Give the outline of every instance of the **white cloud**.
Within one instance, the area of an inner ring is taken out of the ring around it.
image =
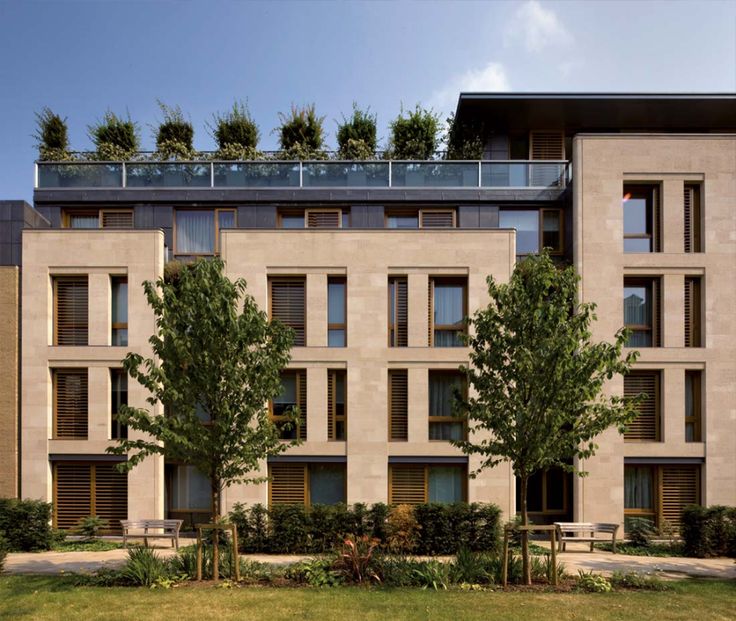
[[[455,76],[446,82],[444,86],[433,93],[430,98],[430,105],[437,111],[449,112],[453,111],[460,92],[487,92],[506,91],[510,90],[510,85],[503,65],[495,62],[489,62],[485,67],[478,69],[470,69],[459,75]]]
[[[528,52],[539,52],[548,47],[568,45],[573,38],[552,9],[545,8],[538,0],[528,0],[519,7],[510,20],[504,34],[504,40],[506,47],[520,41]]]

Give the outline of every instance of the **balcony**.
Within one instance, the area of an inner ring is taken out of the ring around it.
[[[35,189],[115,189],[136,188],[225,189],[266,189],[331,188],[378,189],[394,188],[480,189],[564,189],[570,180],[570,167],[567,161],[492,160],[462,161],[433,160],[419,161],[380,160],[358,161],[323,160],[309,161],[258,160],[244,161],[148,162],[144,161],[114,162],[82,161],[36,163]]]

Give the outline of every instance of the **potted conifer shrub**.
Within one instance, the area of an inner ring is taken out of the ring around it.
[[[288,114],[278,113],[281,124],[275,131],[278,133],[281,150],[280,159],[291,160],[322,160],[327,158],[323,149],[324,141],[324,130],[323,126],[324,118],[317,115],[313,104],[299,108],[293,105]],[[288,186],[299,186],[299,174],[295,167],[288,172]]]
[[[139,150],[140,141],[138,125],[127,114],[127,118],[120,117],[108,109],[100,121],[88,126],[88,134],[95,146],[97,159],[103,161],[118,162],[132,159]],[[116,186],[119,182],[121,173],[119,165],[115,164],[107,167],[95,167],[99,176],[98,183],[101,187]]]
[[[193,146],[194,129],[191,122],[187,120],[179,106],[170,107],[162,102],[157,101],[163,117],[162,121],[154,130],[154,135],[156,142],[156,156],[163,161],[179,160],[188,161],[194,160],[196,156]],[[201,179],[209,185],[208,175],[194,175],[193,166],[178,165],[168,163],[162,164],[163,182],[166,187],[177,187],[195,185],[204,185],[197,182]]]
[[[208,127],[217,145],[216,160],[230,160],[237,161],[258,159],[262,155],[257,151],[257,146],[260,136],[259,128],[249,112],[247,104],[241,101],[235,101],[232,109],[225,113],[216,113]],[[268,171],[253,171],[254,166],[236,166],[225,164],[215,164],[215,177],[217,185],[252,185]]]
[[[407,112],[402,108],[400,114],[390,125],[391,132],[390,149],[391,156],[397,160],[429,160],[433,157],[438,145],[439,117],[433,111],[422,108],[418,103],[414,110]],[[425,173],[418,167],[415,171],[410,164],[406,170],[406,177],[405,182],[407,186],[425,186]]]
[[[47,107],[43,107],[41,111],[35,113],[36,121],[36,131],[33,136],[37,139],[38,156],[39,162],[48,161],[69,161],[74,158],[69,151],[68,136],[68,129],[66,121]],[[73,167],[43,166],[39,168],[39,181],[43,187],[59,187],[61,178],[68,178]]]
[[[354,103],[352,116],[347,120],[343,115],[343,122],[338,125],[337,137],[338,147],[338,157],[343,160],[352,160],[363,161],[375,158],[377,138],[377,118],[375,114],[371,114],[369,110],[363,111]],[[348,165],[347,180],[349,186],[364,186],[368,184],[365,167],[359,164]]]

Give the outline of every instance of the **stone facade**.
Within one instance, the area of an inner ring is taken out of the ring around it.
[[[14,497],[18,495],[18,458],[19,394],[19,281],[19,268],[15,266],[0,266],[0,358],[3,362],[3,371],[0,375],[0,497]]]

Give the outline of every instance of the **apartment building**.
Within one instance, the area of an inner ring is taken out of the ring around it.
[[[304,443],[261,465],[270,482],[225,490],[224,511],[236,502],[287,503],[477,501],[497,503],[508,517],[518,506],[516,482],[507,463],[469,479],[478,462],[449,444],[468,432],[449,407],[453,388],[463,382],[456,370],[469,356],[458,336],[463,318],[488,302],[485,276],[507,281],[517,260],[544,247],[580,272],[582,299],[598,303],[597,339],[610,339],[624,323],[633,330],[630,345],[642,352],[634,373],[609,385],[612,393],[650,395],[626,437],[611,429],[600,438],[598,454],[583,465],[591,474],[583,480],[555,470],[538,475],[529,487],[529,505],[535,522],[570,520],[622,522],[633,515],[676,525],[685,503],[736,504],[736,274],[736,95],[554,95],[461,93],[456,118],[482,122],[489,129],[482,161],[158,162],[38,163],[32,221],[15,228],[12,243],[22,247],[6,289],[20,296],[20,379],[7,378],[1,389],[2,424],[18,419],[18,407],[5,409],[6,396],[20,395],[20,495],[54,501],[56,526],[69,527],[90,512],[109,518],[180,517],[189,522],[204,519],[209,507],[208,485],[193,467],[153,457],[124,477],[104,448],[129,431],[115,421],[120,403],[146,407],[144,391],[120,371],[125,352],[151,353],[147,340],[155,326],[139,284],[162,275],[167,261],[221,255],[229,277],[243,277],[260,306],[295,329],[296,342],[281,394],[269,407],[276,423],[289,406],[299,405],[302,418],[284,437],[299,437]]]

